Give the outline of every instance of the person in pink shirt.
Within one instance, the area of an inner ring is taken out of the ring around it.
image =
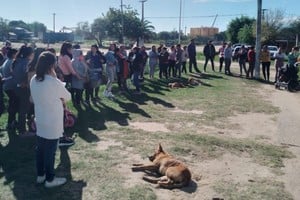
[[[69,42],[64,42],[61,47],[60,54],[58,61],[59,68],[61,69],[63,76],[63,81],[66,82],[66,87],[70,92],[72,97],[72,101],[74,101],[74,93],[71,88],[72,76],[74,76],[79,79],[81,79],[80,76],[78,76],[74,69],[73,70],[71,59],[72,61],[73,56],[72,55],[72,44]]]
[[[64,82],[68,83],[67,84],[71,83],[72,79],[72,76],[77,76],[75,77],[79,78],[72,66],[72,62],[71,61],[73,57],[72,56],[72,44],[68,42],[64,42],[62,45],[60,52],[60,55],[58,61],[59,66],[63,74],[64,78]]]

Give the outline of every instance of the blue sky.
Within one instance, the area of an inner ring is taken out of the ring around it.
[[[10,20],[22,20],[28,23],[29,22],[37,21],[45,24],[48,29],[53,29],[53,17],[52,13],[56,13],[56,30],[60,30],[63,26],[70,27],[75,27],[78,22],[87,21],[91,24],[95,18],[100,17],[102,13],[106,13],[110,7],[115,7],[120,8],[121,0],[53,0],[49,1],[43,0],[28,0],[14,1],[10,2],[6,0],[0,0],[1,8],[0,17]],[[222,31],[224,31],[231,20],[242,15],[252,17],[256,17],[257,0],[182,0],[182,29],[185,33],[185,27],[188,34],[191,27],[211,26],[214,20],[214,15],[219,14],[214,25]],[[179,20],[180,0],[148,0],[145,4],[145,18],[151,22],[155,27],[157,32],[165,30],[167,31],[178,30],[179,24]],[[263,8],[268,9],[282,9],[288,18],[294,18],[299,16],[299,0],[263,0]],[[137,0],[123,0],[123,4],[129,5],[141,14],[141,3]]]

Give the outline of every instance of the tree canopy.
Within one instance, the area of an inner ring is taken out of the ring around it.
[[[233,19],[229,24],[226,32],[228,40],[232,42],[232,43],[236,43],[240,42],[239,39],[238,35],[240,31],[243,27],[244,29],[243,32],[246,30],[249,30],[249,26],[250,27],[254,24],[255,20],[254,18],[250,18],[245,16],[241,16],[243,17]],[[241,35],[242,33],[242,32],[240,33]]]
[[[104,16],[104,14],[100,17],[95,19],[91,26],[92,32],[94,35],[98,35],[100,39],[110,36],[108,37],[114,38],[122,42],[122,30],[125,37],[131,40],[135,40],[139,37],[144,36],[145,40],[146,39],[150,38],[153,33],[154,28],[149,21],[145,20],[144,22],[141,21],[136,10],[127,9],[122,13],[120,9],[110,8],[108,12]],[[125,25],[122,27],[123,23]]]

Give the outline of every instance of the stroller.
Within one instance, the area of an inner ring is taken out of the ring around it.
[[[278,89],[286,89],[291,92],[297,90],[299,87],[298,74],[299,68],[298,70],[298,65],[300,65],[300,62],[297,62],[293,65],[287,65],[279,70],[279,74],[277,82],[275,84],[275,88]]]

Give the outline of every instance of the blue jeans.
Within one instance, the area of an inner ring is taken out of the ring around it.
[[[50,182],[54,179],[55,173],[54,171],[55,155],[57,149],[58,143],[58,139],[47,139],[37,136],[37,140],[36,157],[36,162],[37,174],[38,176],[42,176],[46,175],[46,181]]]
[[[134,71],[134,75],[133,82],[136,88],[136,91],[139,92],[140,91],[140,87],[139,76],[141,72],[139,71]]]

